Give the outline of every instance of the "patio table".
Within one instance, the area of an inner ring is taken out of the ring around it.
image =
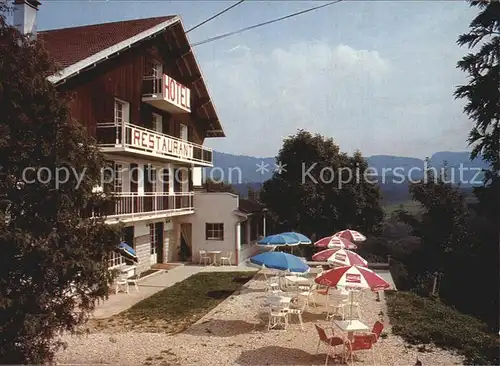
[[[221,251],[219,250],[214,250],[210,251],[205,252],[212,257],[211,265],[215,266],[218,265],[217,260],[217,256],[221,254]]]
[[[274,300],[282,304],[291,303],[292,298],[288,296],[270,296],[266,298],[266,304],[270,304],[270,303],[274,302]]]
[[[358,320],[334,320],[333,323],[335,326],[344,332],[347,332],[348,339],[352,341],[354,334],[354,332],[359,332],[368,331],[369,327],[360,321]]]

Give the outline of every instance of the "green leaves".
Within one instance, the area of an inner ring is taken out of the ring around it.
[[[383,213],[379,203],[380,195],[378,187],[365,181],[362,175],[357,180],[356,169],[363,171],[368,164],[358,151],[352,157],[340,152],[339,146],[334,143],[333,139],[311,134],[301,129],[297,134],[284,140],[283,145],[277,157],[277,161],[286,166],[286,172],[275,172],[272,178],[264,183],[260,196],[279,224],[276,230],[297,230],[309,235],[315,234],[319,238],[348,227],[356,228],[363,232],[371,233],[377,230],[383,217]]]

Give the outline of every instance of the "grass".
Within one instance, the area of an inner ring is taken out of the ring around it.
[[[400,336],[408,342],[417,345],[433,343],[442,348],[455,350],[466,358],[466,363],[483,365],[488,364],[498,365],[500,361],[498,348],[500,344],[498,336],[489,332],[486,325],[476,318],[463,314],[441,303],[437,300],[420,297],[412,293],[402,292],[386,291],[388,313],[392,326],[392,332]]]
[[[128,331],[132,330],[139,331],[176,333],[184,330],[201,318],[225,299],[240,289],[242,285],[249,281],[254,275],[247,272],[203,272],[194,275],[143,300],[137,303],[129,309],[109,319],[95,321],[92,326],[100,330]]]

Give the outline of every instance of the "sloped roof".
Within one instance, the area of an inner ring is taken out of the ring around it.
[[[159,34],[167,29],[174,29],[179,38],[180,43],[190,50],[184,56],[184,72],[198,79],[195,89],[199,92],[201,97],[209,100],[200,107],[204,113],[209,124],[206,132],[206,137],[224,137],[225,135],[219,120],[218,115],[202,76],[200,69],[185,33],[180,17],[175,15],[106,23],[84,26],[41,31],[37,35],[52,58],[63,70],[49,77],[50,81],[57,84],[78,74],[118,53],[131,47],[136,44]]]
[[[265,209],[265,205],[261,203],[252,200],[240,198],[239,201],[239,205],[238,210],[247,213],[256,213],[261,212]]]
[[[54,60],[60,67],[65,68],[85,59],[132,37],[151,28],[175,17],[176,16],[165,16],[152,18],[131,20],[59,29],[38,32],[37,36],[39,40],[43,41],[46,49]]]

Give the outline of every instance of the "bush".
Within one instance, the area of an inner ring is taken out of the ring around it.
[[[433,343],[444,349],[453,349],[465,356],[467,364],[485,364],[498,365],[500,361],[498,349],[500,344],[498,336],[489,332],[487,325],[473,317],[459,313],[454,309],[443,304],[436,300],[421,297],[413,293],[405,292],[386,291],[388,311],[393,333],[402,337],[411,344],[428,344]]]

